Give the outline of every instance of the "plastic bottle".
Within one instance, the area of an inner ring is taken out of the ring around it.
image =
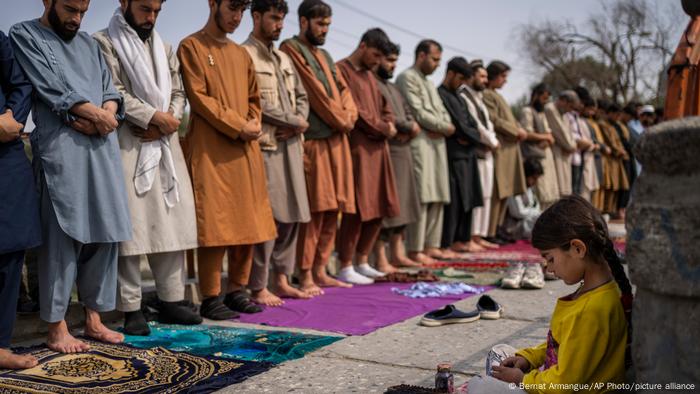
[[[454,393],[454,377],[451,371],[451,364],[447,363],[442,363],[437,366],[437,373],[435,377],[435,389],[442,393]]]

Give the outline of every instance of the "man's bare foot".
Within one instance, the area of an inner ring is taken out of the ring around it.
[[[376,268],[379,271],[386,274],[389,274],[398,272],[398,269],[392,265],[387,262],[388,263],[384,264],[377,263]]]
[[[275,280],[272,292],[279,297],[282,298],[309,299],[313,297],[312,295],[302,290],[298,289],[294,287],[289,284],[287,276],[281,273]]]
[[[409,258],[405,256],[397,256],[392,258],[391,264],[396,267],[418,267],[422,266],[422,264]]]
[[[424,251],[425,254],[430,257],[434,259],[441,259],[445,258],[443,253],[441,249],[435,248],[429,248]]]
[[[461,257],[460,253],[453,251],[455,250],[447,249],[442,249],[441,251],[443,256],[442,259],[449,260],[459,259]]]
[[[86,336],[101,342],[113,344],[118,344],[124,342],[124,335],[108,328],[102,323],[98,312],[86,308],[86,321],[84,333]]]
[[[47,345],[49,349],[61,353],[76,353],[85,352],[90,349],[90,345],[73,337],[68,330],[66,322],[63,320],[57,323],[49,323],[47,339]]]
[[[38,360],[34,357],[30,355],[19,355],[14,353],[7,349],[0,349],[0,369],[9,369],[13,370],[26,369],[32,368],[38,365]]]
[[[258,304],[264,305],[272,307],[277,307],[283,305],[284,301],[280,298],[271,292],[266,288],[263,289],[258,291],[252,291],[251,298],[252,301]]]
[[[474,242],[483,247],[487,249],[499,249],[500,245],[486,241],[486,240],[480,237],[475,238],[477,239],[473,239]]]
[[[323,271],[314,273],[314,281],[318,286],[323,287],[333,287],[348,288],[352,288],[353,286],[352,284],[346,283],[338,280],[327,275],[324,267]]]
[[[413,261],[414,261],[422,265],[427,265],[436,263],[436,260],[434,259],[422,252],[413,252],[409,254],[409,258]]]
[[[299,277],[300,286],[300,290],[312,296],[313,297],[323,295],[324,291],[314,282],[313,276],[310,270],[301,270]]]

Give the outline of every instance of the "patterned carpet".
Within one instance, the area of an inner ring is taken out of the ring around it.
[[[33,355],[40,360],[39,366],[30,369],[18,371],[0,370],[0,393],[78,393],[82,394],[139,393],[208,393],[245,380],[249,377],[265,372],[272,367],[272,363],[243,361],[210,357],[205,358],[186,353],[174,352],[163,348],[139,349],[125,345],[111,345],[85,340],[92,346],[89,352],[69,355],[54,352],[43,346],[14,350],[20,353]]]

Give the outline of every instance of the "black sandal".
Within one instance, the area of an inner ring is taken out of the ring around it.
[[[262,307],[252,302],[246,292],[242,290],[238,290],[227,294],[223,302],[226,306],[232,310],[237,312],[249,314],[258,313],[263,311]]]
[[[237,318],[241,316],[238,313],[232,310],[223,303],[222,297],[211,297],[203,300],[200,309],[200,315],[205,318],[213,320],[227,320]]]

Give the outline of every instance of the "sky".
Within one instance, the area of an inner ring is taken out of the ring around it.
[[[523,24],[548,19],[568,20],[576,24],[583,23],[589,14],[601,10],[601,0],[368,0],[326,0],[333,8],[333,19],[325,47],[337,61],[349,55],[359,42],[359,37],[369,28],[382,27],[393,41],[400,44],[403,52],[399,60],[398,73],[413,63],[413,51],[420,38],[433,38],[445,47],[442,65],[431,78],[438,85],[444,75],[444,66],[451,57],[461,55],[470,60],[479,58],[487,62],[497,59],[507,62],[513,68],[509,82],[501,92],[511,102],[527,94],[530,88],[541,76],[520,54],[517,37],[517,27]],[[203,27],[209,14],[207,0],[167,0],[156,26],[164,40],[175,45],[185,37]],[[12,3],[12,7],[5,7],[0,15],[0,29],[6,32],[16,22],[39,17],[43,11],[42,0],[1,0]],[[82,30],[92,33],[105,28],[119,1],[115,0],[93,0],[82,26]],[[301,0],[288,0],[290,12],[286,19],[282,39],[297,34],[299,29],[296,12]],[[247,11],[243,21],[231,38],[239,43],[245,40],[252,29],[251,15]],[[669,0],[654,0],[658,3]]]

